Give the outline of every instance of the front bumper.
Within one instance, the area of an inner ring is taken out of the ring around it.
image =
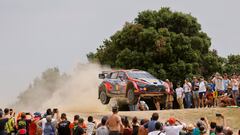
[[[139,88],[141,89],[136,89],[135,92],[135,94],[139,96],[144,98],[159,97],[164,96],[165,92],[165,86],[161,85],[146,85],[142,87]]]
[[[159,97],[165,95],[162,93],[143,93],[145,94],[141,94],[138,96],[143,97]]]

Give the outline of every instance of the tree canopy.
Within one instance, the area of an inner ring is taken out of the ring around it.
[[[174,12],[167,8],[161,8],[160,10],[156,11],[149,10],[141,12],[138,15],[132,23],[126,22],[122,29],[118,31],[109,38],[103,41],[103,44],[98,47],[96,53],[90,52],[87,56],[90,61],[97,61],[101,64],[105,65],[109,65],[113,68],[133,69],[139,69],[148,71],[160,79],[170,79],[175,82],[179,81],[191,76],[196,75],[211,76],[215,71],[222,72],[223,70],[222,66],[223,60],[217,54],[216,50],[210,50],[211,40],[207,34],[201,30],[201,26],[198,22],[197,19],[190,14],[186,14],[181,12]]]

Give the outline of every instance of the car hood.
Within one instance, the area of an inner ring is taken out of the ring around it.
[[[142,81],[148,84],[155,85],[163,85],[163,82],[157,79],[151,78],[138,78],[138,80]]]

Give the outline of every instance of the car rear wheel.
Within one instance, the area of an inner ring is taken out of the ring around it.
[[[133,89],[129,89],[128,92],[127,96],[129,103],[129,104],[133,105],[137,104],[138,100],[138,98],[135,94]]]
[[[100,100],[102,104],[108,104],[110,100],[110,97],[108,97],[105,90],[102,90],[100,93]]]

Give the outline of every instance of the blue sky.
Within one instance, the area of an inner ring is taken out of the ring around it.
[[[43,0],[39,1],[25,0],[0,0],[0,60],[1,64],[0,69],[0,103],[8,103],[27,87],[32,80],[47,68],[57,66],[62,71],[69,72],[77,62],[87,62],[86,55],[89,51],[94,51],[102,42],[105,39],[121,28],[126,21],[131,21],[137,16],[138,12],[149,9],[153,10],[157,10],[163,7],[169,7],[174,11],[179,11],[191,14],[196,17],[202,26],[202,30],[210,36],[212,40],[212,48],[216,48],[221,56],[226,56],[230,54],[239,54],[240,50],[240,37],[240,20],[239,16],[240,10],[240,1],[236,0],[229,1],[223,0],[203,0],[195,1],[183,0],[179,1],[169,0],[155,0],[149,1],[145,0],[121,0],[117,1],[107,0],[90,0],[86,1],[76,0],[71,1],[55,0]]]

